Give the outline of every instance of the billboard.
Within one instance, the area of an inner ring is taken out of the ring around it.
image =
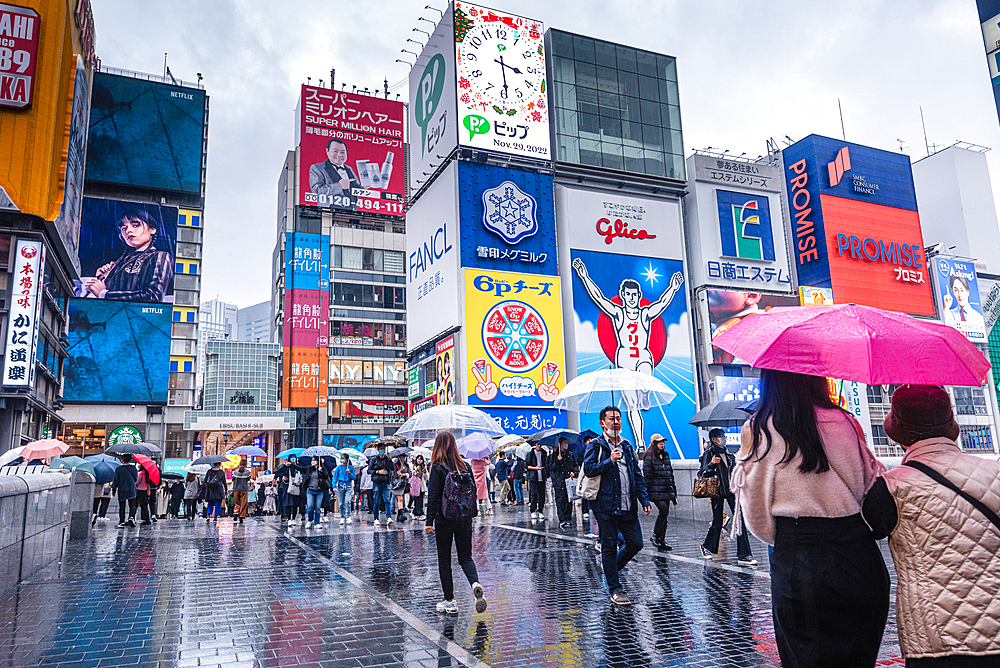
[[[799,286],[799,302],[801,306],[815,306],[830,305],[834,304],[833,290],[829,288],[821,288],[809,286]]]
[[[858,420],[864,432],[867,446],[872,449],[874,444],[867,392],[867,385],[857,382],[828,378],[828,383],[831,399],[841,408],[847,411]]]
[[[38,331],[38,318],[41,311],[39,295],[45,272],[45,246],[41,241],[18,240],[11,269],[13,282],[10,309],[8,316],[7,339],[5,343],[2,383],[3,387],[33,387]]]
[[[1000,117],[1000,4],[994,0],[977,0],[977,6],[988,64],[988,71],[991,81],[997,113]]]
[[[436,379],[437,387],[435,393],[438,405],[450,405],[456,403],[458,373],[456,373],[455,345],[454,336],[450,336],[435,345],[435,357],[437,369]]]
[[[0,4],[0,66],[0,106],[21,109],[29,107],[33,101],[34,81],[38,48],[41,32],[41,17],[34,9],[7,4]]]
[[[460,162],[458,187],[461,228],[461,266],[496,270],[551,275],[557,274],[557,253],[552,176],[523,170],[476,163]]]
[[[543,160],[551,159],[543,24],[534,20],[485,8],[462,1],[456,0],[454,7],[455,72],[458,98],[459,145],[476,149],[483,149]]]
[[[395,216],[404,216],[405,175],[403,149],[404,103],[376,97],[302,85],[297,127],[300,150],[299,204],[350,211],[362,211]]]
[[[408,130],[407,136],[410,146],[410,189],[416,193],[448,156],[457,145],[457,121],[453,9],[450,2],[441,19],[435,28],[410,71],[409,81]]]
[[[90,123],[90,141],[87,153],[86,174],[88,181],[180,192],[201,195],[204,151],[204,128],[206,117],[206,92],[200,89],[171,85],[143,79],[96,72],[93,81]]]
[[[461,290],[459,273],[458,218],[457,202],[458,182],[458,166],[454,160],[423,195],[411,206],[406,217],[407,273],[406,295],[408,336],[406,344],[411,351],[432,340],[440,334],[459,325],[459,305]]]
[[[685,218],[689,236],[689,246],[693,287],[708,286],[726,288],[791,292],[792,290],[780,193],[782,187],[781,168],[775,164],[729,160],[702,155],[692,155],[688,160],[689,173],[696,175],[690,187],[693,191],[685,200]]]
[[[75,295],[82,298],[155,303],[173,303],[176,233],[178,209],[159,205],[92,198],[86,197],[83,201],[80,237],[80,256],[81,280],[75,281]]]
[[[169,305],[136,303],[119,301],[75,298],[70,300],[69,310],[68,359],[65,366],[64,398],[69,402],[96,403],[144,403],[163,404],[167,402],[172,309]]]
[[[691,335],[686,292],[683,288],[683,262],[679,260],[572,249],[572,307],[575,319],[576,375],[610,367],[625,368],[656,376],[674,390],[678,396],[668,405],[645,411],[628,412],[623,421],[623,435],[638,447],[645,447],[647,437],[656,431],[663,434],[681,458],[696,458],[699,453],[697,430],[686,423],[697,410],[694,391],[694,376],[691,358]],[[598,414],[581,414],[581,427],[599,431]]]
[[[369,433],[367,434],[323,434],[323,445],[329,447],[340,449],[348,448],[362,452],[365,448],[365,444],[380,437],[380,433]]]
[[[80,272],[79,247],[87,141],[88,137],[90,106],[90,88],[88,76],[82,57],[77,56],[77,62],[71,111],[65,175],[64,197],[58,215],[55,220],[55,228],[65,247],[70,260],[76,270]]]
[[[734,326],[747,316],[765,312],[775,307],[800,306],[799,297],[795,295],[774,295],[752,292],[729,291],[709,289],[706,293],[708,308],[709,334],[712,339]],[[747,364],[736,358],[730,353],[712,345],[713,356],[712,364]]]
[[[297,233],[287,233],[285,248],[285,296],[283,335],[283,386],[282,403],[284,408],[303,408],[327,405],[329,366],[329,284],[330,244],[328,235]]]
[[[904,155],[812,135],[783,150],[791,229],[795,242],[794,256],[799,282],[805,285],[832,288],[838,303],[855,303],[918,315],[934,315],[931,288],[923,254],[924,248],[909,158]]]
[[[469,405],[476,405],[492,415],[492,408],[532,409],[542,416],[556,412],[551,406],[565,383],[560,283],[558,277],[540,277],[535,275],[470,269],[465,269],[465,302],[466,314],[465,337],[467,348],[466,390]]]
[[[941,319],[944,323],[959,330],[971,341],[982,343],[986,341],[987,331],[974,263],[955,260],[942,257],[933,257],[932,264],[936,270],[936,296]]]

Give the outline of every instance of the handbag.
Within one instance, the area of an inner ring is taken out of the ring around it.
[[[301,493],[302,476],[301,472],[295,472],[288,484],[287,493],[292,496],[299,496]]]
[[[591,501],[597,498],[600,488],[602,475],[591,477],[586,476],[584,472],[584,466],[581,465],[576,491],[578,497]],[[599,449],[598,456],[599,461],[603,450],[603,446],[598,446]]]
[[[692,496],[695,498],[715,498],[720,496],[720,481],[718,477],[712,477],[710,478],[695,478],[693,485]]]

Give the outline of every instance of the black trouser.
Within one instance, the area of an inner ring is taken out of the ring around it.
[[[134,497],[126,500],[120,497],[118,498],[119,505],[119,522],[122,523],[129,519],[134,519],[137,509],[138,500]],[[129,514],[126,516],[126,501],[129,509]]]
[[[141,516],[142,522],[150,522],[150,498],[147,490],[137,490],[137,500],[138,506],[141,512]]]
[[[654,526],[654,537],[663,542],[667,526],[670,503],[670,501],[660,501],[652,501],[658,510],[658,514]]]
[[[424,515],[424,509],[423,511],[424,501],[424,495],[423,493],[415,497],[411,497],[411,500],[413,509],[413,513],[415,517],[419,517]]]
[[[557,509],[557,513],[560,523],[567,522],[572,520],[572,506],[569,500],[567,489],[567,480],[563,479],[552,478],[553,493]]]
[[[546,490],[544,481],[539,481],[531,480],[529,483],[529,508],[530,512],[542,512],[545,504]]]
[[[100,497],[94,498],[93,505],[93,514],[102,518],[106,517],[110,502],[110,497]]]
[[[168,509],[168,514],[173,516],[176,518],[179,514],[182,499],[176,498],[171,498]]]
[[[703,546],[710,552],[715,555],[718,551],[723,524],[724,501],[728,501],[731,509],[735,515],[735,496],[731,494],[725,497],[711,497],[713,516],[713,522],[707,533]],[[752,557],[751,549],[745,523],[742,523],[743,533],[737,536],[737,556],[740,559]]]
[[[890,580],[882,555],[870,530],[859,515],[839,518],[776,518],[775,548],[771,568],[772,609],[775,635],[782,666],[786,668],[838,668],[844,666],[875,666],[888,613]]]
[[[436,519],[434,524],[438,558],[439,573],[444,595],[444,599],[450,601],[454,599],[454,588],[451,561],[451,547],[453,540],[456,546],[458,561],[471,585],[479,580],[475,564],[472,558],[472,519],[466,520],[454,521],[442,519]]]
[[[197,499],[192,499],[184,498],[185,514],[186,519],[193,519],[196,513],[196,509]]]
[[[601,545],[602,565],[609,594],[621,588],[619,572],[643,547],[640,527],[635,506],[637,502],[633,497],[633,508],[618,515],[597,513]],[[619,532],[625,541],[624,546],[619,547]]]

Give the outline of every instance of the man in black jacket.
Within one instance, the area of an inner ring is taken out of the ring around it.
[[[542,448],[541,444],[536,441],[532,450],[528,453],[526,463],[527,477],[529,484],[529,508],[532,519],[544,519],[543,511],[545,503],[545,481],[548,476],[547,468],[548,460],[548,455]]]
[[[511,487],[509,479],[511,469],[511,465],[508,452],[504,452],[498,458],[495,465],[495,475],[500,484],[500,506],[507,506],[510,499]]]
[[[378,445],[378,454],[369,461],[368,468],[373,484],[374,502],[373,507],[375,527],[379,526],[379,509],[384,512],[383,526],[394,523],[391,514],[391,493],[390,484],[396,467],[387,454],[385,445]]]
[[[548,457],[549,476],[551,480],[560,526],[564,528],[572,526],[572,505],[568,499],[567,480],[575,482],[579,465],[568,449],[568,439],[564,437],[559,439],[558,449]]]
[[[135,527],[135,515],[138,507],[136,482],[138,477],[137,469],[132,465],[133,458],[126,454],[120,457],[122,464],[115,471],[111,492],[117,496],[119,504],[119,520],[118,527],[130,526]],[[126,519],[126,501],[128,505],[129,513]]]
[[[510,476],[509,475],[515,497],[515,501],[514,506],[524,506],[523,491],[523,482],[525,471],[525,461],[516,455],[513,460]]]

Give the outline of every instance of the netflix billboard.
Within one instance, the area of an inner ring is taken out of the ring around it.
[[[300,152],[299,205],[398,216],[404,216],[404,107],[402,103],[386,99],[303,85],[299,105],[298,129]]]

